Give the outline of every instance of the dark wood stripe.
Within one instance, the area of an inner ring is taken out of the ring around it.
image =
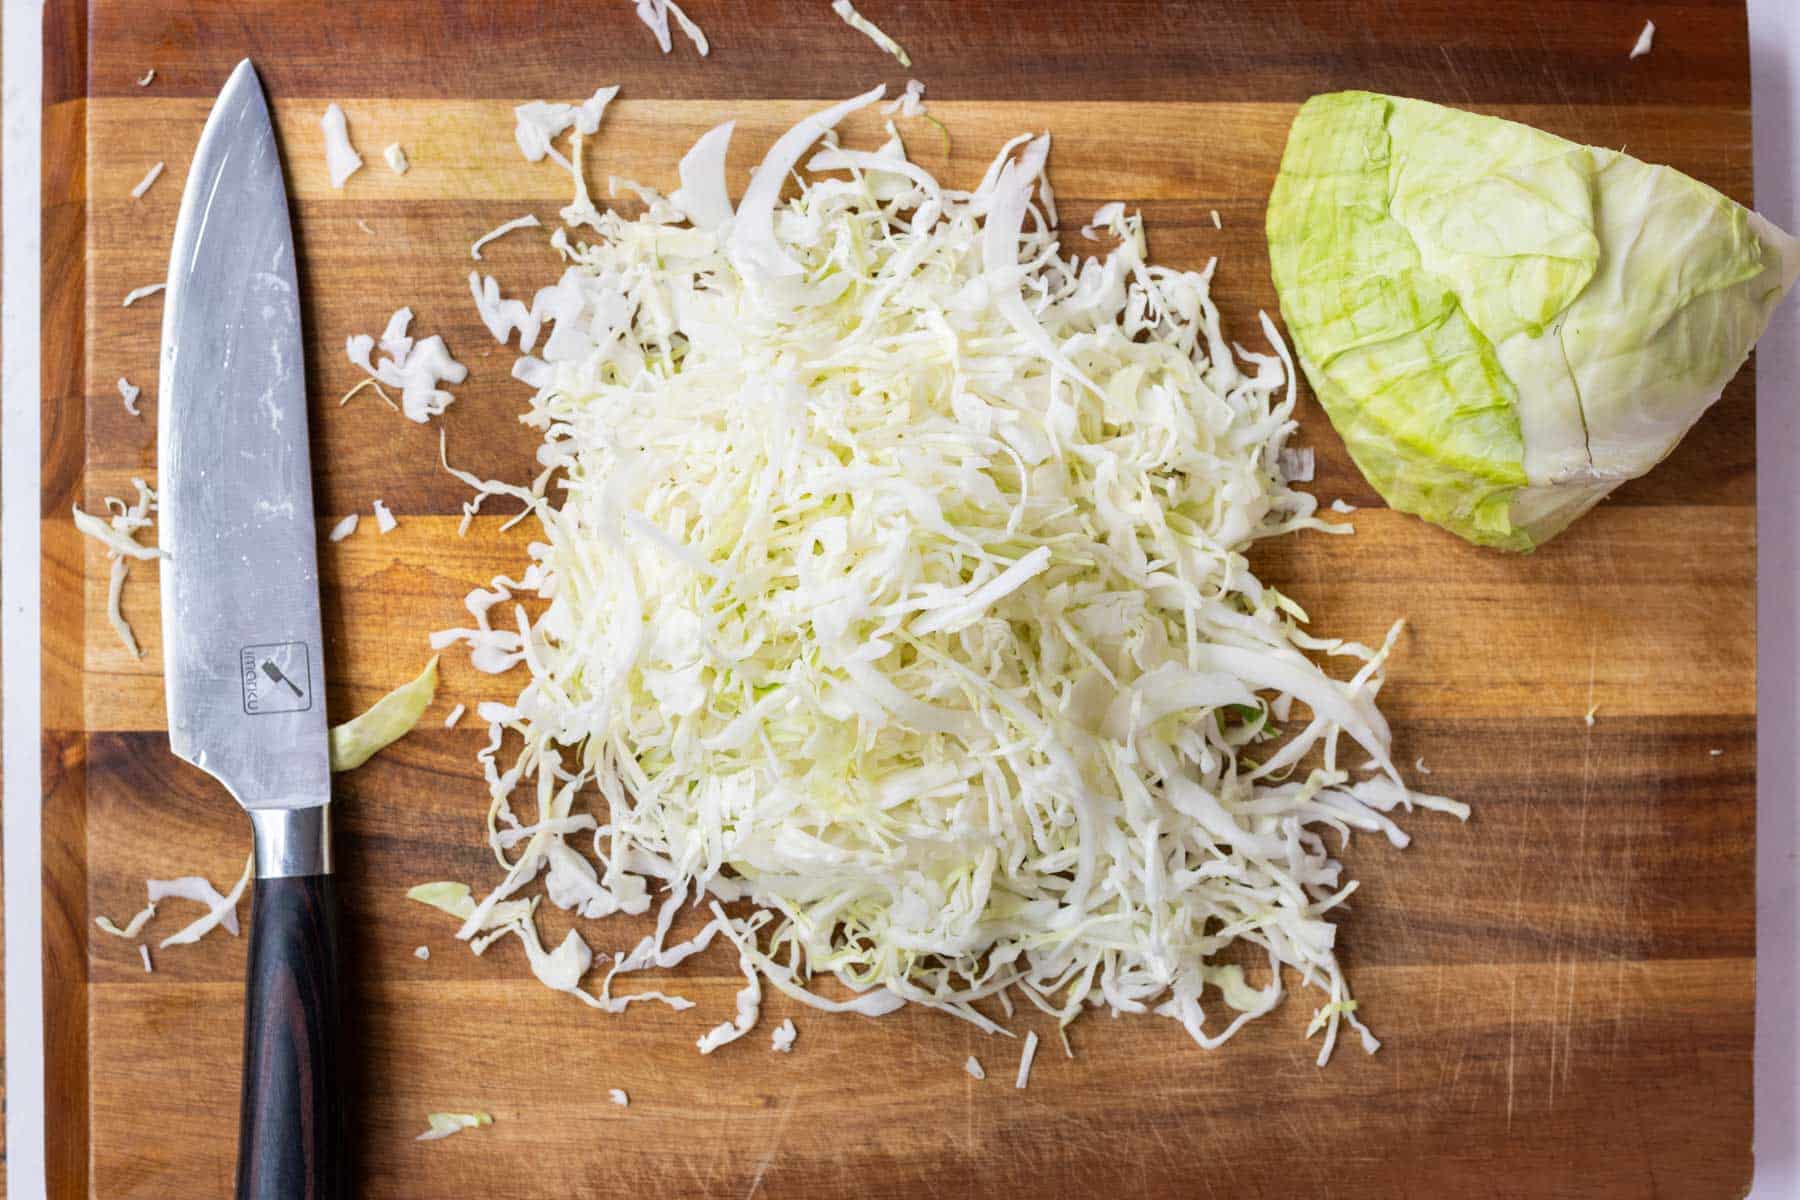
[[[1092,202],[1192,200],[1216,205],[1267,199],[1298,104],[1287,100],[1235,101],[1183,94],[1151,104],[1069,98],[1054,100],[932,101],[929,112],[945,129],[902,117],[897,124],[913,157],[951,187],[974,187],[1003,143],[1021,132],[1048,128],[1057,138],[1050,173],[1061,196]],[[492,201],[542,205],[547,218],[568,201],[568,176],[554,164],[529,165],[517,156],[513,108],[526,94],[487,100],[396,100],[377,93],[339,93],[353,137],[371,161],[341,189],[329,186],[318,100],[275,95],[271,102],[299,220],[348,208],[400,218],[409,241],[436,246],[455,234],[458,203],[471,212]],[[108,148],[93,162],[96,227],[120,218],[138,237],[103,239],[124,254],[145,251],[145,231],[170,228],[190,159],[212,99],[142,95],[94,100],[89,111],[93,143]],[[588,146],[589,181],[597,199],[604,196],[609,173],[673,190],[679,154],[705,131],[728,119],[737,123],[726,165],[729,180],[743,181],[776,137],[835,98],[660,100],[625,95],[609,106],[599,138]],[[1465,108],[1675,167],[1748,203],[1751,183],[1751,129],[1748,109],[1668,104],[1577,108],[1542,102],[1472,104]],[[837,130],[848,143],[877,144],[886,137],[887,115],[872,106],[846,117]],[[389,140],[406,146],[412,166],[402,177],[373,160]],[[167,163],[168,177],[140,199],[128,193],[157,159]],[[346,248],[370,245],[360,232]]]
[[[44,513],[63,512],[80,497],[79,485],[88,448],[82,400],[86,391],[86,357],[87,211],[85,189],[85,101],[76,100],[44,109],[41,305],[42,357],[40,382],[41,390],[42,501]]]
[[[1754,734],[1735,718],[1610,718],[1589,729],[1579,720],[1411,720],[1396,745],[1406,764],[1423,755],[1432,775],[1409,770],[1415,786],[1440,789],[1474,807],[1469,824],[1425,811],[1396,817],[1416,841],[1400,851],[1377,835],[1358,835],[1345,855],[1347,874],[1365,882],[1341,923],[1347,961],[1356,966],[1523,964],[1585,959],[1642,961],[1754,955],[1754,928],[1743,916],[1754,905]],[[419,943],[434,946],[433,978],[530,978],[523,956],[511,942],[477,960],[449,941],[455,921],[403,897],[408,886],[436,879],[462,880],[481,891],[500,877],[484,839],[485,791],[474,756],[486,736],[472,716],[453,732],[428,717],[415,732],[337,784],[336,824],[346,943],[361,962],[401,964]],[[247,821],[215,782],[171,758],[161,733],[93,735],[89,783],[92,914],[123,920],[143,905],[142,879],[199,871],[225,886],[240,872],[249,841]],[[159,972],[179,978],[241,979],[241,943],[217,937],[159,958]],[[91,938],[92,969],[100,980],[148,982],[129,942]],[[627,949],[654,926],[653,915],[582,925],[600,948]],[[731,976],[731,957],[720,953],[677,975]],[[180,905],[154,922],[157,937],[180,927]],[[554,942],[568,921],[548,913]]]
[[[44,44],[42,103],[46,108],[89,96],[89,5],[81,0],[49,0],[44,4],[43,23]],[[52,153],[70,149],[65,142],[54,145],[47,135],[42,143],[46,162]]]
[[[1082,4],[1010,4],[1000,0],[870,0],[865,13],[906,46],[916,65],[908,70],[837,20],[824,5],[776,0],[691,0],[686,8],[707,33],[714,51],[703,60],[677,34],[675,51],[662,56],[628,4],[546,0],[506,5],[467,0],[435,6],[431,21],[397,21],[377,8],[316,1],[247,8],[221,0],[192,4],[162,0],[101,9],[91,24],[95,95],[137,95],[134,80],[153,65],[163,94],[212,97],[238,58],[251,56],[276,94],[329,99],[372,91],[404,97],[562,96],[617,82],[636,95],[689,98],[851,95],[877,81],[918,76],[937,98],[1162,100],[1204,89],[1207,98],[1299,100],[1316,91],[1381,83],[1387,90],[1462,103],[1551,98],[1573,105],[1676,103],[1747,107],[1747,26],[1741,2],[1701,0],[1643,8],[1595,0],[1568,0],[1549,14],[1531,6],[1430,0],[1399,6],[1384,0],[1285,0],[1264,4],[1100,0]],[[1647,60],[1626,58],[1647,14],[1659,21],[1656,50]]]
[[[1348,1039],[1323,1072],[1312,1064],[1319,1043],[1300,1038],[1313,1001],[1303,996],[1210,1055],[1162,1018],[1085,1016],[1068,1030],[1077,1058],[1064,1058],[1052,1023],[1029,1013],[1014,1023],[1043,1037],[1027,1091],[1013,1089],[1020,1044],[915,1008],[877,1021],[810,1013],[777,996],[765,1001],[763,1023],[747,1040],[700,1060],[691,1040],[729,1010],[729,982],[699,993],[704,1007],[681,1015],[642,1006],[621,1017],[598,1016],[537,986],[436,981],[436,956],[351,1002],[367,1014],[370,1052],[360,1101],[364,1195],[422,1200],[449,1194],[866,1196],[884,1200],[1030,1195],[1351,1197],[1743,1195],[1750,1172],[1751,963],[1747,960],[1375,969],[1361,973],[1360,1005],[1385,1047],[1370,1058]],[[139,1051],[118,1059],[96,1119],[97,1192],[109,1196],[224,1195],[231,1156],[202,1152],[231,1123],[240,985],[162,981],[160,987],[101,986],[97,1035]],[[426,1112],[445,1107],[490,1111],[495,1125],[436,1144],[414,1143]],[[791,1015],[801,1033],[792,1055],[769,1054],[764,1029]],[[158,1140],[143,1139],[131,1117],[158,1108]],[[160,1089],[173,1076],[191,1089],[177,1106]],[[977,1054],[989,1077],[976,1084],[961,1067]],[[630,1093],[628,1110],[607,1103],[610,1085]]]

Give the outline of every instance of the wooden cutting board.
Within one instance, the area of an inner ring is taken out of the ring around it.
[[[473,721],[446,731],[443,712],[517,690],[446,656],[439,700],[418,731],[338,785],[338,845],[354,972],[360,1173],[366,1196],[1154,1196],[1741,1195],[1750,1176],[1753,967],[1755,453],[1749,369],[1669,460],[1532,558],[1487,554],[1380,506],[1309,399],[1301,441],[1318,449],[1318,496],[1357,504],[1354,538],[1290,537],[1257,558],[1334,635],[1377,638],[1395,615],[1411,620],[1383,697],[1404,759],[1475,808],[1469,824],[1419,813],[1406,852],[1366,837],[1346,857],[1364,887],[1341,922],[1345,961],[1381,1053],[1344,1045],[1324,1070],[1301,1035],[1315,1000],[1302,995],[1213,1054],[1161,1019],[1082,1019],[1065,1058],[1050,1027],[1027,1091],[1012,1087],[1019,1046],[933,1014],[827,1018],[772,999],[754,1036],[703,1060],[692,1040],[731,1011],[738,978],[727,954],[704,955],[674,972],[699,1009],[602,1017],[535,984],[511,941],[473,959],[442,916],[402,899],[409,884],[438,877],[491,883]],[[244,942],[221,934],[140,963],[136,947],[93,929],[141,907],[144,877],[199,873],[229,887],[248,852],[248,822],[210,780],[171,759],[163,732],[155,567],[134,568],[123,601],[146,654],[129,658],[104,620],[107,564],[67,518],[153,473],[160,301],[120,307],[130,289],[161,279],[188,162],[211,99],[238,57],[257,60],[284,140],[303,272],[320,526],[361,511],[363,530],[322,550],[330,712],[342,720],[421,667],[427,631],[459,623],[464,592],[521,559],[526,534],[486,515],[455,537],[464,489],[435,466],[440,428],[457,465],[510,479],[529,475],[533,435],[515,422],[525,398],[468,302],[468,243],[523,211],[554,219],[567,177],[522,162],[512,143],[511,105],[625,85],[589,161],[597,193],[611,172],[666,188],[692,136],[727,115],[739,118],[733,178],[796,116],[870,85],[917,75],[952,141],[919,122],[906,128],[920,161],[966,187],[1008,135],[1048,127],[1061,209],[1079,218],[1114,197],[1143,207],[1158,261],[1196,267],[1215,254],[1228,332],[1254,343],[1256,309],[1275,307],[1261,231],[1265,200],[1295,105],[1315,91],[1358,86],[1454,102],[1674,165],[1748,203],[1752,199],[1747,34],[1741,3],[1478,5],[1441,0],[1266,4],[867,2],[867,13],[912,50],[908,72],[840,23],[824,2],[690,1],[714,52],[660,54],[626,2],[245,5],[138,0],[51,5],[45,156],[44,628],[50,1167],[57,1196],[224,1196],[234,1160]],[[472,369],[437,428],[410,425],[367,396],[335,403],[358,378],[340,348],[404,303]],[[516,294],[554,277],[552,255],[533,233],[496,243],[483,265]],[[368,164],[341,192],[327,186],[317,118],[336,99]],[[429,1110],[490,1110],[494,1126],[438,1143],[414,1142]],[[646,924],[626,920],[590,933],[599,950],[628,948]],[[801,1029],[792,1055],[770,1054],[766,1032],[788,1015]],[[120,375],[145,388],[144,416],[127,415],[114,386]],[[1626,60],[1646,15],[1660,27],[1652,55]],[[387,537],[367,517],[378,496],[400,517]],[[397,140],[414,166],[396,177],[379,155]],[[167,173],[140,201],[129,190],[159,160]],[[183,919],[171,906],[148,931],[164,937]]]

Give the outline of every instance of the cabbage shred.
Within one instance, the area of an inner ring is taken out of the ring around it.
[[[646,911],[660,888],[659,928],[608,973],[670,967],[723,931],[749,976],[736,1019],[701,1040],[703,1051],[748,1031],[761,981],[816,1007],[879,1014],[913,1001],[999,1031],[982,1002],[1017,994],[1065,1024],[1088,1006],[1169,1016],[1209,1049],[1278,1003],[1284,966],[1324,994],[1322,1063],[1353,1012],[1329,914],[1356,890],[1324,839],[1369,830],[1406,844],[1387,812],[1421,802],[1466,816],[1460,804],[1405,789],[1375,700],[1398,626],[1376,647],[1308,635],[1300,606],[1257,578],[1244,554],[1258,540],[1326,526],[1278,466],[1294,424],[1294,368],[1266,315],[1267,353],[1232,349],[1210,295],[1213,264],[1194,272],[1149,263],[1141,218],[1112,205],[1095,221],[1117,245],[1103,256],[1065,255],[1054,233],[1043,136],[1009,142],[974,192],[949,189],[907,158],[896,133],[874,152],[839,148],[828,127],[881,89],[815,117],[772,149],[737,208],[703,229],[648,190],[643,215],[600,212],[559,282],[536,293],[529,312],[551,332],[513,372],[536,389],[524,421],[542,431],[541,475],[530,489],[464,477],[480,494],[517,496],[543,528],[523,572],[469,596],[476,626],[433,638],[467,643],[485,669],[530,673],[513,705],[484,705],[494,851],[508,874],[476,916],[547,871],[551,901],[587,915]],[[715,912],[701,939],[664,947],[674,911],[709,899],[752,902],[752,916]],[[797,196],[779,201],[779,184],[821,135]],[[1234,942],[1252,948],[1259,985],[1219,958]],[[539,941],[529,907],[508,923],[530,947]],[[810,985],[832,975],[856,997],[831,1001]],[[1297,704],[1311,714],[1278,736],[1273,726]],[[1321,670],[1308,651],[1346,663],[1347,678]],[[593,861],[566,841],[591,826]],[[1347,752],[1374,774],[1353,781]],[[529,791],[536,816],[514,814]]]

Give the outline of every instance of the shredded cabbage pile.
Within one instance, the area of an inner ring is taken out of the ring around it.
[[[1062,251],[1046,169],[1048,135],[1007,142],[973,192],[947,188],[906,157],[897,132],[875,151],[837,146],[831,126],[882,95],[878,88],[807,119],[772,146],[736,207],[725,192],[723,126],[686,157],[674,198],[632,185],[642,215],[587,209],[563,275],[494,332],[519,339],[543,474],[528,488],[457,475],[488,496],[518,497],[543,528],[524,570],[468,597],[474,626],[435,635],[434,647],[465,642],[480,668],[529,674],[513,705],[483,704],[492,843],[507,877],[464,916],[460,938],[517,934],[543,982],[611,1011],[660,993],[613,997],[615,974],[670,967],[724,933],[748,977],[735,1018],[700,1039],[705,1052],[750,1030],[764,983],[818,1008],[878,1015],[913,1001],[1001,1031],[981,1002],[1018,994],[1066,1024],[1087,1006],[1168,1016],[1211,1048],[1278,1003],[1284,965],[1322,993],[1323,1063],[1343,1018],[1360,1030],[1339,962],[1331,913],[1354,892],[1326,838],[1369,830],[1406,844],[1388,811],[1416,803],[1466,816],[1457,803],[1405,789],[1375,699],[1398,624],[1378,647],[1308,635],[1300,606],[1256,578],[1244,554],[1256,540],[1326,525],[1278,468],[1294,419],[1294,369],[1266,315],[1267,353],[1232,346],[1209,294],[1211,275],[1147,262],[1142,218],[1110,205],[1095,222],[1117,245],[1091,258]],[[580,984],[594,957],[578,931],[547,955],[530,904],[495,910],[542,872],[551,903],[593,919],[661,904],[656,933],[614,962],[597,997]],[[665,945],[675,913],[708,902],[715,918],[693,942]],[[809,984],[834,975],[854,998],[831,1000]],[[1249,947],[1259,987],[1225,951]],[[780,194],[820,139],[793,198]],[[1311,654],[1346,664],[1328,675]]]

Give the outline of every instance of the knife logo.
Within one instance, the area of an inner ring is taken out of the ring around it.
[[[304,698],[304,693],[301,689],[285,676],[272,660],[264,660],[261,665],[262,671],[272,680],[285,685],[291,690],[296,697]]]
[[[239,653],[239,671],[243,692],[243,709],[249,715],[305,711],[311,708],[311,678],[309,649],[303,641],[244,646]]]

